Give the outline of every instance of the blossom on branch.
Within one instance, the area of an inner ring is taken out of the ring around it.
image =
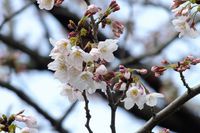
[[[137,87],[134,86],[130,88],[126,93],[126,98],[124,100],[124,106],[126,109],[130,109],[136,104],[137,106],[140,110],[143,109],[144,105],[146,101],[146,96],[145,98],[146,94],[145,91],[137,88]]]
[[[175,17],[172,21],[172,23],[175,27],[175,30],[179,32],[179,37],[186,36],[188,36],[194,38],[198,36],[199,34],[195,27],[195,19],[196,15],[199,11],[199,8],[196,8],[197,4],[197,3],[189,1],[181,0],[174,0],[174,2],[172,6],[172,12],[174,13]]]
[[[165,96],[163,94],[159,93],[149,93],[151,94],[147,94],[146,97],[146,103],[148,106],[152,106],[152,107],[157,105],[157,98],[162,98]]]
[[[42,9],[51,10],[53,8],[55,1],[56,0],[37,0],[38,5],[39,3],[39,8]]]
[[[40,9],[51,10],[54,6],[54,5],[58,6],[61,5],[64,0],[37,0],[38,5],[39,3],[39,7]]]
[[[38,133],[37,124],[37,122],[35,118],[31,116],[27,116],[20,114],[18,115],[16,115],[15,118],[16,121],[23,122],[25,123],[27,127],[22,128],[22,131],[20,132],[25,133]]]
[[[107,41],[100,41],[98,47],[98,48],[100,52],[100,59],[103,59],[107,61],[107,62],[111,62],[115,59],[114,58],[113,52],[117,50],[118,46],[117,44],[117,40],[109,39],[105,40]]]

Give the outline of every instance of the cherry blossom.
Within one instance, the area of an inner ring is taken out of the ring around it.
[[[76,90],[72,87],[66,84],[63,85],[63,90],[61,91],[61,95],[66,96],[67,96],[69,101],[71,102],[75,102],[77,100],[82,100],[83,98],[80,91],[78,90]]]
[[[96,61],[100,58],[100,54],[101,54],[99,50],[96,48],[92,48],[89,54],[91,55],[94,61]]]
[[[199,33],[197,31],[193,26],[192,28],[188,22],[188,17],[186,16],[180,16],[178,17],[172,21],[173,25],[175,26],[175,30],[179,32],[180,32],[179,35],[179,37],[182,37],[184,35],[195,38],[196,37],[197,37]]]
[[[104,41],[100,41],[98,47],[99,50],[101,54],[100,53],[100,58],[106,60],[108,62],[110,62],[114,60],[114,57],[113,52],[117,50],[118,46],[117,44],[117,40],[109,39],[108,39]]]
[[[51,10],[53,8],[55,1],[56,0],[37,0],[38,5],[39,3],[39,8],[42,9]]]
[[[51,44],[52,44],[54,48],[51,50],[50,55],[52,58],[53,59],[55,59],[62,54],[63,54],[67,55],[70,51],[71,45],[68,40],[64,39],[58,40],[57,41],[50,38],[49,40]]]
[[[69,74],[68,67],[65,61],[65,58],[63,57],[59,57],[61,58],[58,58],[52,62],[48,64],[48,69],[55,71],[54,76],[62,82],[66,82],[68,78]]]
[[[157,104],[157,100],[158,98],[162,98],[165,96],[163,94],[159,93],[151,93],[147,95],[146,96],[146,104],[149,106],[156,106]]]
[[[83,66],[81,65],[83,65],[83,61],[87,62],[91,60],[92,57],[88,54],[90,53],[87,53],[78,47],[74,46],[73,48],[72,46],[72,49],[68,59],[67,59],[70,64],[71,65],[77,69],[80,70],[82,70]]]
[[[18,115],[16,115],[15,118],[16,121],[23,122],[25,123],[27,127],[24,127],[21,132],[24,133],[38,133],[37,124],[37,122],[35,118],[31,116],[27,116],[20,114]]]
[[[137,106],[140,110],[143,109],[144,105],[146,101],[146,97],[145,97],[146,95],[144,91],[144,90],[139,89],[134,86],[135,87],[131,87],[126,93],[126,98],[124,100],[124,106],[126,109],[130,109],[136,104]]]

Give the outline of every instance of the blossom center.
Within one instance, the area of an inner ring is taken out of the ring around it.
[[[138,95],[138,91],[139,90],[135,89],[131,91],[131,95],[133,96],[137,96]]]

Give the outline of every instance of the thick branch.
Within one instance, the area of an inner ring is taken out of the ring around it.
[[[2,34],[0,34],[0,40],[6,44],[6,45],[10,47],[21,51],[25,53],[31,57],[29,58],[32,58],[33,59],[36,66],[38,66],[35,68],[42,69],[47,69],[47,64],[52,60],[48,57],[44,57],[40,55],[39,54],[38,52],[29,48],[24,44],[21,42],[16,41],[15,39],[9,36],[6,36]]]
[[[197,86],[191,89],[190,93],[186,92],[181,96],[179,97],[167,106],[153,117],[148,121],[147,122],[139,131],[136,132],[139,133],[150,133],[153,128],[161,121],[168,117],[170,115],[177,111],[182,105],[200,93],[200,85],[197,85]]]

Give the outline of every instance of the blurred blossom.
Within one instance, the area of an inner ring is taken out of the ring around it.
[[[42,9],[51,10],[53,8],[55,1],[56,0],[37,0],[38,5],[39,3],[39,8]]]

